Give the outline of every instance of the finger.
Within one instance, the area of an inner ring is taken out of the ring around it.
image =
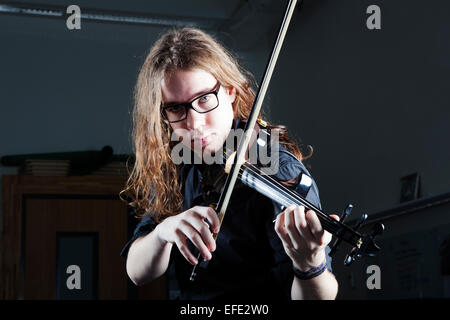
[[[303,206],[299,206],[295,208],[294,216],[296,228],[297,228],[298,232],[303,240],[305,242],[310,246],[317,242],[317,241],[311,232],[306,219],[305,214],[305,207]]]
[[[214,251],[216,248],[216,244],[211,232],[209,226],[204,220],[200,218],[201,219],[192,219],[191,224],[201,236],[201,237],[203,241],[206,245],[208,247],[209,251]]]
[[[339,221],[340,219],[338,215],[330,214],[329,216],[333,218],[334,220]]]
[[[193,208],[195,213],[199,214],[202,218],[207,219],[211,227],[212,231],[216,233],[219,231],[220,227],[220,221],[216,212],[213,208],[209,207],[199,206],[197,206]]]
[[[203,241],[202,238],[195,228],[191,225],[185,221],[182,221],[180,224],[179,229],[196,247],[204,258],[206,260],[210,260],[212,256],[209,250]]]
[[[323,244],[323,245],[327,245],[331,240],[332,238],[332,234],[330,232],[326,231],[325,230],[325,234],[323,238],[324,239]],[[341,220],[340,219],[338,215],[334,215],[333,214],[329,215],[331,218],[337,221]]]
[[[295,250],[299,250],[300,249],[304,246],[304,242],[295,223],[295,216],[294,218],[295,210],[296,206],[291,206],[286,210],[285,219],[285,224],[284,224],[292,244],[292,246]]]
[[[275,224],[275,230],[279,237],[281,239],[285,246],[292,247],[292,243],[289,237],[285,228],[284,229],[285,212],[287,211],[284,211],[277,216]]]
[[[313,210],[308,210],[305,215],[311,233],[314,237],[317,242],[322,246],[325,240],[325,232],[317,215]]]
[[[186,239],[187,239],[185,235],[178,231],[176,231],[175,243],[177,246],[180,252],[185,258],[187,261],[193,265],[196,265],[198,262],[197,258],[192,254],[188,247],[186,243]]]

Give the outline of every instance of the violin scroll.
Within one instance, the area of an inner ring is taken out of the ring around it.
[[[364,255],[374,256],[380,248],[375,242],[375,237],[381,235],[384,231],[385,228],[383,224],[378,223],[373,226],[371,235],[362,236],[358,242],[358,245],[354,247],[344,260],[344,264],[348,266],[349,265],[358,258]],[[355,232],[362,226],[369,216],[363,212],[358,221],[351,227]],[[352,209],[353,209],[353,205],[349,204],[343,212],[340,217],[340,222],[342,223],[349,216]],[[343,239],[338,237],[332,246],[329,254],[330,256],[334,255]]]

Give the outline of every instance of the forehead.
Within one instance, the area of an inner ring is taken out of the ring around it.
[[[217,81],[213,75],[208,72],[201,69],[193,69],[189,70],[177,70],[165,75],[161,82],[161,86],[164,103],[179,102],[186,102],[200,94],[207,92],[213,88]]]

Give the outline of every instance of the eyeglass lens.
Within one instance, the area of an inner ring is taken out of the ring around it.
[[[218,106],[218,99],[215,93],[208,93],[194,100],[191,104],[192,108],[196,111],[200,113],[206,113],[212,110]],[[164,108],[164,111],[169,122],[174,122],[184,120],[187,116],[187,112],[188,106],[183,104],[184,105],[176,105]]]

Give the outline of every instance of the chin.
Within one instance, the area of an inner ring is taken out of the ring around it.
[[[203,154],[207,153],[213,155],[218,151],[219,151],[220,148],[213,146],[208,146],[210,145],[206,146],[203,150]]]

